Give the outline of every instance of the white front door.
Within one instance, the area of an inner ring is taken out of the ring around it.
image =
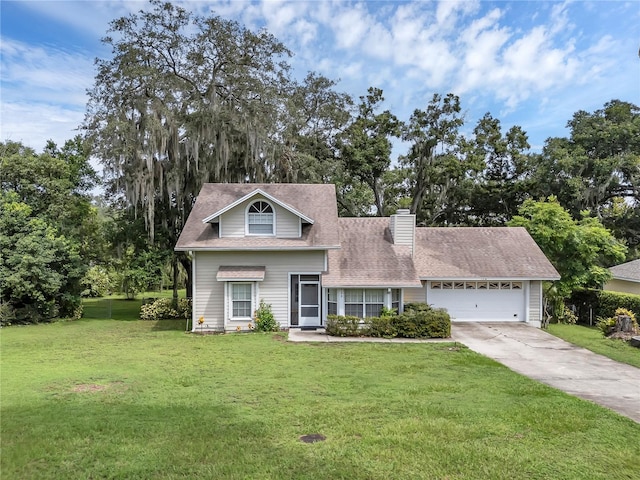
[[[299,326],[319,326],[321,322],[320,319],[320,282],[311,280],[301,280],[299,286]]]

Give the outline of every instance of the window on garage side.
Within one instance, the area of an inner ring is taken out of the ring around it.
[[[249,283],[232,283],[231,286],[232,318],[252,318],[252,285]]]

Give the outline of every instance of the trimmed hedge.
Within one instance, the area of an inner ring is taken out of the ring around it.
[[[328,315],[327,320],[326,332],[328,335],[345,337],[350,336],[367,336],[385,338],[449,338],[451,331],[451,322],[449,314],[443,309],[434,309],[426,304],[407,304],[403,314],[362,319],[358,317],[348,316]]]
[[[634,313],[636,318],[640,318],[640,295],[635,295],[609,291],[599,291],[598,295],[599,305],[598,303],[597,314],[598,317],[609,318],[615,316],[615,311],[619,308],[624,308]]]
[[[365,325],[359,317],[351,316],[328,315],[327,317],[326,334],[333,336],[348,337],[361,336],[368,336],[368,330]]]
[[[616,309],[620,308],[624,308],[634,313],[640,319],[640,295],[636,295],[616,292],[590,289],[573,292],[568,303],[575,305],[579,323],[589,324],[591,314],[594,325],[599,318],[604,319],[614,317]]]

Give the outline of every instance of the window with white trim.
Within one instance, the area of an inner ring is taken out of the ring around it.
[[[274,212],[272,207],[268,202],[260,200],[250,205],[247,211],[247,230],[248,234],[257,235],[274,235]]]
[[[400,313],[400,303],[401,293],[400,289],[392,289],[391,296],[391,308],[395,310],[397,312],[395,313]]]
[[[347,289],[344,291],[345,301],[345,315],[350,316],[363,317],[363,289]]]
[[[377,317],[380,315],[381,311],[385,304],[384,290],[380,289],[366,289],[365,292],[365,317]]]
[[[338,308],[338,304],[337,289],[327,289],[327,312],[330,316],[332,314],[337,316]]]
[[[345,289],[345,315],[362,318],[379,316],[381,311],[385,304],[384,289]]]
[[[231,293],[231,318],[240,318],[244,319],[251,318],[253,313],[252,304],[252,287],[251,283],[230,283]]]

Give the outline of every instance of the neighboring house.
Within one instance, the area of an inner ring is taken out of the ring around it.
[[[608,268],[612,274],[612,279],[604,285],[603,289],[609,291],[613,291],[640,295],[640,259],[636,260]]]
[[[327,314],[342,314],[362,317],[377,316],[383,307],[402,309],[406,302],[424,302],[447,309],[454,320],[475,321],[518,321],[540,326],[542,311],[542,281],[560,279],[559,275],[524,228],[455,228],[415,227],[415,216],[404,210],[385,218],[338,218],[335,187],[330,185],[286,184],[204,184],[176,246],[176,250],[190,252],[193,260],[193,308],[194,330],[225,331],[247,328],[261,299],[269,304],[282,328],[324,326]]]

